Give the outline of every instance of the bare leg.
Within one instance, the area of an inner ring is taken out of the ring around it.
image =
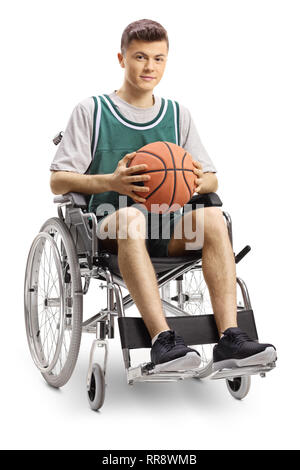
[[[170,329],[165,319],[161,301],[155,272],[146,247],[145,239],[146,225],[144,215],[136,209],[128,207],[120,210],[110,216],[117,218],[117,240],[103,240],[103,245],[111,248],[114,241],[115,249],[117,241],[118,260],[120,271],[128,289],[143,319],[151,337],[152,338],[161,331]],[[132,227],[136,226],[137,230],[128,230],[129,225]],[[122,216],[126,212],[127,224]],[[116,216],[117,212],[121,214],[120,220]],[[120,227],[123,232],[124,239],[120,234]]]
[[[221,211],[210,210],[205,215],[205,219],[204,244],[202,250],[202,262],[203,274],[209,290],[213,309],[218,330],[220,334],[228,328],[237,326],[237,310],[236,287],[236,269],[234,257],[226,226]]]
[[[144,242],[136,240],[128,240],[118,240],[119,250],[118,260],[121,273],[136,305],[140,312],[152,339],[160,331],[169,329],[163,311],[154,269]],[[134,256],[129,254],[134,252]]]
[[[197,221],[196,212],[204,210],[204,242],[202,248],[202,264],[203,274],[209,290],[213,309],[218,330],[220,335],[227,328],[237,326],[237,321],[236,314],[237,310],[236,289],[236,273],[234,257],[227,230],[221,210],[213,207],[198,209],[185,215],[177,224],[183,224],[191,220],[187,219],[192,217],[193,232],[202,228],[196,226]],[[179,256],[185,253],[185,244],[192,241],[187,239],[183,235],[182,239],[174,239],[174,233],[168,248],[170,256]],[[182,232],[184,235],[184,224]]]

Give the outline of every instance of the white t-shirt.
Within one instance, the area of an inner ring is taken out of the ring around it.
[[[59,171],[70,171],[82,174],[86,172],[89,167],[92,160],[91,145],[93,131],[94,101],[92,97],[88,97],[77,104],[72,113],[61,141],[50,167],[50,170]],[[179,104],[179,116],[180,146],[189,152],[194,160],[198,160],[202,164],[203,172],[215,172],[217,171],[212,161],[204,147],[201,141],[189,110],[185,107]],[[155,102],[153,106],[146,108],[137,107],[130,104],[119,97],[114,90],[109,96],[124,117],[131,121],[138,123],[145,123],[154,119],[159,112],[161,107],[161,98],[158,96],[154,96]]]

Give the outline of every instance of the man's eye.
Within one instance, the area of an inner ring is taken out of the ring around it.
[[[143,60],[144,56],[139,55],[135,57],[139,59],[142,58]],[[163,61],[163,58],[158,58],[155,60],[159,61]]]

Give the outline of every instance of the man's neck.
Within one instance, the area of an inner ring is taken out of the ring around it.
[[[152,92],[152,90],[146,91],[142,93],[138,92],[135,90],[130,89],[123,84],[123,86],[118,90],[116,90],[116,93],[121,99],[134,106],[142,108],[148,108],[153,106],[155,102],[154,96]]]

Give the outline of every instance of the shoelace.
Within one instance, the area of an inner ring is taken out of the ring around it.
[[[175,333],[174,331],[170,331],[169,333],[164,335],[164,336],[158,338],[157,341],[163,346],[168,348],[168,349],[174,346],[175,344]]]
[[[160,344],[167,348],[167,350],[171,349],[173,347],[178,344],[185,345],[183,338],[176,334],[175,331],[171,330],[168,334],[158,339],[160,343]]]
[[[242,331],[238,332],[232,333],[225,333],[225,336],[228,336],[233,342],[239,346],[240,345],[247,341],[251,341],[250,337],[244,332]]]

